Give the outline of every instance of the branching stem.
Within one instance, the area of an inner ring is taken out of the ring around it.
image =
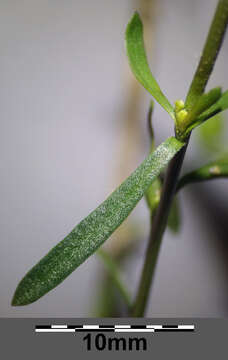
[[[207,37],[203,50],[202,55],[194,76],[187,95],[185,103],[187,109],[193,107],[195,102],[203,93],[212,71],[218,54],[223,41],[227,25],[228,19],[228,0],[219,0]]]
[[[189,140],[188,137],[185,147],[184,146],[171,161],[167,170],[162,191],[161,199],[152,224],[149,238],[149,242],[146,253],[145,260],[139,286],[131,316],[140,317],[144,316],[152,281],[153,279],[162,239],[167,223],[171,205],[176,188],[180,172]],[[199,64],[191,84],[186,100],[186,107],[192,107],[200,95],[202,95],[214,66],[217,56],[223,40],[228,21],[228,0],[219,0],[210,28]]]

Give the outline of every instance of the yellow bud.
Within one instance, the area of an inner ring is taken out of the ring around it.
[[[183,110],[185,105],[183,100],[178,100],[176,101],[175,102],[175,111],[176,113],[182,110],[182,108]]]
[[[177,113],[177,118],[179,122],[183,122],[186,118],[188,114],[189,113],[185,110],[182,110]]]

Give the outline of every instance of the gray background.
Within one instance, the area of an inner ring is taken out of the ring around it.
[[[135,359],[147,359],[152,356],[162,360],[166,358],[179,360],[184,359],[188,360],[201,358],[212,359],[218,358],[222,360],[227,359],[227,326],[228,321],[224,319],[172,319],[173,324],[194,324],[197,331],[193,332],[177,333],[178,332],[167,333],[133,333],[129,334],[123,333],[114,335],[118,338],[143,337],[147,339],[147,351],[108,351],[107,349],[100,351],[93,348],[91,351],[87,351],[85,342],[83,342],[83,338],[87,333],[82,334],[78,333],[34,333],[35,325],[64,324],[104,324],[104,320],[108,324],[145,324],[167,324],[171,320],[163,319],[109,319],[55,319],[10,319],[0,319],[0,334],[2,341],[1,348],[1,352],[6,360],[14,358],[19,356],[24,359],[32,359],[37,360],[41,358],[48,358],[63,359],[67,355],[79,358],[94,359],[106,359],[108,354],[109,359],[124,359],[128,358]],[[106,338],[114,338],[113,333],[106,333]],[[92,333],[93,339],[96,333]]]
[[[80,1],[38,0],[6,1],[0,0],[0,60],[1,86],[0,107],[1,111],[0,148],[1,184],[0,223],[1,238],[0,247],[0,317],[90,316],[99,286],[99,274],[103,269],[96,256],[92,257],[58,287],[37,302],[27,307],[16,308],[10,307],[10,301],[18,281],[46,252],[66,235],[76,224],[99,204],[113,189],[115,181],[115,169],[119,162],[118,149],[122,123],[122,112],[126,97],[126,78],[131,77],[124,49],[124,33],[126,25],[137,6],[135,1],[110,0]],[[223,316],[227,314],[227,279],[214,243],[210,241],[211,233],[200,216],[199,209],[186,191],[182,192],[181,200],[184,222],[177,238],[167,230],[162,248],[156,279],[148,311],[148,316]],[[196,67],[215,6],[216,0],[159,0],[154,18],[156,30],[152,57],[153,71],[159,83],[172,102],[179,98],[184,98]],[[220,85],[227,89],[227,37],[208,87]],[[156,105],[155,122],[158,143],[172,134],[173,125],[166,113]],[[143,249],[135,255],[124,274],[133,292],[136,287],[143,257]],[[131,171],[136,167],[148,151],[145,117],[149,97],[143,91],[145,104],[141,110],[142,145]],[[148,213],[143,200],[132,215],[141,221],[141,238],[146,239],[148,232]],[[223,201],[227,203],[227,182],[222,181],[205,185]],[[201,158],[194,134],[186,161],[201,164]]]

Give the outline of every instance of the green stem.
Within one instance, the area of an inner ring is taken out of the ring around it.
[[[176,188],[183,161],[188,144],[189,138],[188,138],[185,145],[170,162],[166,174],[159,205],[153,220],[151,228],[148,247],[147,248],[145,260],[139,286],[131,316],[140,317],[144,316],[145,311],[154,274],[157,262],[162,239],[167,223],[171,205]],[[223,40],[228,21],[228,0],[220,0],[216,9],[203,51],[200,62],[195,74],[188,93],[186,101],[186,106],[188,110],[203,92],[213,69],[214,65],[216,59]]]
[[[188,92],[185,103],[187,110],[192,108],[199,96],[203,94],[205,88],[212,71],[219,51],[222,44],[226,29],[228,20],[228,0],[219,0],[210,28],[202,54],[201,58]]]

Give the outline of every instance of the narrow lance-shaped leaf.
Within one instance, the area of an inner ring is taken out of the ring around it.
[[[183,176],[180,180],[177,187],[177,191],[189,184],[203,181],[216,179],[219,178],[224,178],[228,177],[228,153],[215,161],[209,163]]]
[[[221,98],[221,88],[215,88],[204,94],[200,96],[192,110],[187,113],[183,121],[177,117],[177,130],[179,127],[181,134],[181,138],[186,138],[191,131],[198,126],[204,121],[200,116],[206,109],[210,108],[214,105],[212,104],[217,104]],[[184,131],[181,129],[184,128]]]
[[[147,59],[144,46],[143,33],[143,26],[139,14],[136,12],[133,16],[128,25],[126,31],[126,45],[127,53],[129,61],[132,71],[137,79],[144,87],[171,116],[174,120],[175,117],[173,108],[166,97],[162,92],[157,82],[153,76],[150,70]]]
[[[186,118],[186,122],[188,122],[190,123],[195,120],[198,116],[209,108],[218,101],[221,97],[221,89],[222,88],[218,87],[211,90],[207,93],[203,94],[200,96],[192,110],[191,110]]]
[[[154,179],[168,163],[175,154],[181,149],[184,144],[172,137],[159,146],[154,153],[149,155],[144,161],[115,191],[95,210],[77,225],[68,236],[59,243],[26,274],[19,284],[17,288],[12,301],[12,305],[25,305],[35,301],[55,287],[60,283],[101,246],[104,242],[127,217],[142,197],[149,186]]]
[[[201,123],[205,121],[218,113],[219,113],[227,109],[228,109],[228,90],[224,92],[218,101],[214,104],[207,110],[200,115],[198,119],[199,122]]]

